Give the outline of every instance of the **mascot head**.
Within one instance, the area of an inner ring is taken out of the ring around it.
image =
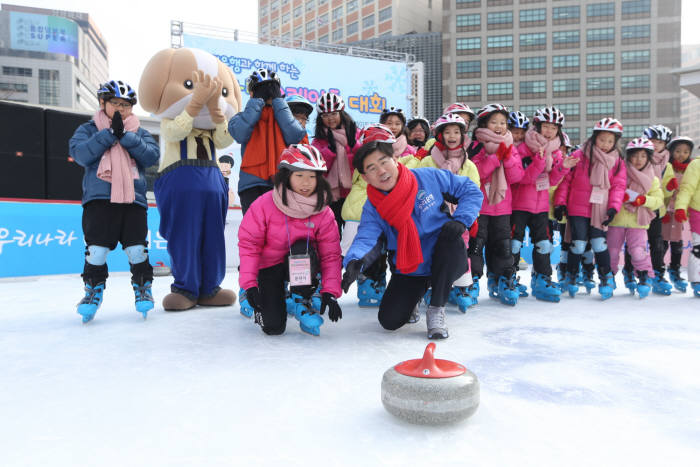
[[[171,49],[162,50],[152,57],[146,66],[142,75],[139,86],[140,103],[145,110],[160,118],[175,118],[183,111],[191,99],[192,95],[192,71],[200,70],[212,77],[218,77],[223,83],[222,94],[219,98],[219,107],[228,120],[241,109],[241,94],[240,87],[232,70],[211,54],[199,49],[189,48]],[[194,128],[205,129],[214,129],[215,125],[209,114],[209,111],[205,105],[194,120]]]

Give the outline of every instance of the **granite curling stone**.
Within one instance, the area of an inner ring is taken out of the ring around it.
[[[476,375],[459,363],[434,358],[435,343],[431,343],[426,346],[423,358],[405,361],[389,369],[384,373],[381,386],[381,396],[384,407],[392,414],[411,423],[427,425],[437,425],[461,421],[471,416],[477,410],[480,400],[479,383]]]

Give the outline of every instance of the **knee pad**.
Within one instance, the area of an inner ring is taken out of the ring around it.
[[[124,250],[128,258],[129,264],[138,264],[146,261],[148,257],[147,250],[144,245],[133,245],[125,248]]]
[[[522,246],[522,242],[518,240],[513,239],[512,241],[511,239],[511,252],[514,256],[515,255],[519,254]]]
[[[479,237],[477,237],[469,240],[469,249],[468,251],[469,255],[476,255],[481,253],[484,247],[484,240]]]
[[[536,243],[537,253],[545,255],[551,253],[552,249],[552,242],[548,240],[542,240]]]
[[[87,263],[96,266],[100,266],[105,264],[107,256],[110,250],[106,247],[93,245],[88,245],[90,246],[86,246],[86,250],[85,254]]]
[[[583,262],[587,264],[592,264],[594,260],[594,252],[591,250],[586,250],[583,254]]]
[[[569,251],[574,254],[581,255],[584,253],[586,245],[587,242],[583,240],[573,240],[573,242],[571,243]]]
[[[602,237],[597,237],[590,240],[592,249],[594,253],[599,253],[603,252],[607,250],[607,243],[606,238]]]

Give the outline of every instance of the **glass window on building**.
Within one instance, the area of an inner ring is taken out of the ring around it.
[[[621,76],[621,87],[624,94],[626,89],[650,89],[650,75],[647,74],[643,75]]]
[[[587,114],[590,115],[601,115],[613,117],[614,115],[614,102],[605,101],[603,102],[587,102],[586,106]]]
[[[552,16],[553,20],[561,20],[578,19],[580,16],[580,6],[567,6],[565,7],[554,7],[552,12]]]
[[[610,2],[608,3],[599,3],[591,4],[587,5],[586,9],[587,13],[587,17],[612,16],[615,12],[615,2]]]
[[[614,59],[614,53],[591,53],[586,55],[586,64],[589,66],[614,65],[615,60]]]
[[[513,19],[513,15],[512,11],[506,11],[504,12],[489,12],[487,15],[487,24],[501,24],[512,23]]]
[[[358,0],[348,0],[346,4],[346,14],[348,14],[353,11],[357,10],[358,6]]]
[[[650,39],[651,35],[651,27],[648,23],[644,25],[637,25],[623,26],[621,30],[621,35],[623,42],[627,40]]]
[[[457,8],[468,6],[471,6],[475,4],[480,4],[481,0],[456,0],[456,4]]]
[[[311,32],[315,30],[316,22],[314,21],[309,21],[308,23],[307,21],[305,28],[307,33]]]
[[[264,6],[260,8],[260,17],[264,17],[268,15],[268,7],[266,6]]]
[[[487,71],[492,72],[513,71],[513,61],[512,57],[507,59],[492,59],[488,60],[487,65]]]
[[[647,127],[644,125],[624,125],[624,134],[627,139],[627,137],[632,138],[638,136],[642,136],[644,131]]]
[[[552,88],[554,92],[576,92],[580,90],[580,83],[579,79],[563,79],[559,80],[552,80]]]
[[[586,36],[588,42],[597,41],[614,41],[615,35],[615,27],[609,27],[607,28],[600,28],[588,29]]]
[[[306,5],[306,11],[308,12],[314,9],[315,7],[315,0],[307,0]]]
[[[370,4],[374,2],[374,0],[363,0],[363,6],[366,5]]]
[[[481,48],[481,37],[476,37],[474,38],[458,38],[456,42],[456,46],[457,50],[473,50]]]
[[[457,61],[457,74],[464,73],[481,73],[481,60],[473,60],[471,61]]]
[[[302,6],[300,5],[296,7],[295,7],[293,11],[293,17],[296,18],[301,16],[303,12],[302,11]],[[342,13],[342,8],[339,8],[340,11],[341,9],[341,15]]]
[[[275,30],[279,28],[279,18],[278,18],[271,21],[271,29]]]
[[[588,83],[586,87],[588,91],[603,90],[609,90],[614,91],[615,87],[615,77],[595,77],[593,78],[587,78],[586,83]]]
[[[390,6],[380,11],[379,11],[378,15],[380,23],[387,20],[391,19],[392,15],[392,10]]]
[[[14,67],[3,66],[2,71],[3,75],[9,76],[13,76],[32,77],[32,68]]]
[[[537,9],[532,9],[520,10],[519,14],[519,18],[520,22],[535,22],[546,21],[546,8],[539,8]]]
[[[359,28],[358,22],[356,21],[351,23],[346,26],[346,35],[349,36],[358,32]]]
[[[285,41],[289,41],[291,38],[291,34],[289,32],[285,32],[287,33],[282,34],[281,38]]]
[[[651,10],[651,0],[633,0],[629,1],[622,1],[622,15],[635,14],[649,14]]]
[[[621,54],[622,62],[623,66],[627,64],[648,64],[650,61],[650,50],[638,50],[636,51],[623,51]]]
[[[366,29],[371,27],[374,26],[375,22],[375,18],[374,13],[370,15],[363,18],[362,23],[363,29]]]
[[[542,69],[546,68],[546,56],[538,56],[536,57],[520,57],[520,70]]]
[[[565,31],[557,31],[553,32],[553,42],[555,45],[568,44],[578,44],[580,40],[580,35],[579,30],[569,30]]]
[[[332,34],[332,41],[335,42],[339,41],[343,39],[343,30],[341,29],[336,29],[338,30],[334,30]]]
[[[273,10],[278,9],[280,5],[280,4],[279,0],[272,0],[270,3],[270,9]]]
[[[59,71],[55,70],[39,69],[39,105],[48,105],[57,106],[59,105],[60,91]]]
[[[332,15],[332,19],[335,20],[342,18],[343,14],[343,7],[341,6],[334,9],[333,8]]]
[[[297,38],[301,37],[303,34],[303,28],[300,24],[300,26],[295,27],[293,33],[294,37]]]
[[[558,108],[565,116],[565,118],[577,118],[580,114],[580,103],[563,103],[561,104],[554,104],[554,106]]]
[[[542,93],[546,93],[546,80],[538,80],[536,81],[520,81],[520,94]]]
[[[566,132],[570,139],[571,143],[575,145],[581,143],[580,128],[578,127],[568,127],[563,130]]]
[[[324,13],[324,14],[318,16],[318,22],[319,26],[322,26],[328,24],[328,13]]]
[[[19,92],[28,93],[28,84],[20,83],[14,83],[0,82],[0,91],[6,91],[11,93],[15,92]],[[59,105],[57,104],[51,104],[54,105]],[[8,97],[12,97],[11,95]]]
[[[622,101],[621,105],[622,109],[622,113],[648,113],[650,109],[650,100],[631,100],[629,101]]]
[[[488,96],[503,95],[513,95],[513,83],[511,82],[506,83],[487,83],[487,92]]]
[[[458,98],[464,98],[481,96],[481,84],[468,84],[466,85],[457,85],[456,93]]]
[[[553,56],[552,61],[552,65],[554,69],[563,68],[580,67],[580,55],[576,54],[577,55],[563,55]]]
[[[283,14],[281,19],[282,23],[283,24],[289,22],[290,18],[290,13],[288,12]]]
[[[262,36],[267,36],[267,35],[269,32],[269,25],[266,24],[262,26],[260,30]]]
[[[543,33],[538,33],[520,34],[519,41],[521,47],[526,46],[531,46],[546,45],[546,33],[542,32]]]
[[[457,15],[456,20],[456,27],[480,26],[480,22],[481,14],[467,14],[465,15]]]
[[[487,41],[487,47],[489,48],[512,47],[513,43],[513,35],[502,35],[500,36],[488,36]]]
[[[537,105],[521,105],[521,106],[513,110],[518,110],[524,114],[531,120],[537,110],[543,106]]]
[[[328,34],[319,37],[318,41],[321,43],[327,43],[329,42],[329,38]]]

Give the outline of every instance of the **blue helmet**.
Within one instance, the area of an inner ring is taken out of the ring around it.
[[[663,141],[668,144],[672,138],[672,131],[668,128],[663,125],[653,125],[643,130],[643,136],[649,139],[657,139]]]
[[[281,86],[281,81],[278,75],[274,71],[264,68],[260,68],[253,71],[250,76],[246,80],[246,88],[249,94],[252,95],[252,90],[257,86],[262,83],[270,81],[274,81]]]
[[[137,103],[136,92],[128,84],[120,80],[112,80],[101,85],[97,92],[97,97],[104,100],[108,100],[114,98],[119,98],[127,100],[133,105]]]
[[[303,107],[307,116],[311,114],[314,110],[314,106],[306,99],[300,95],[297,94],[293,95],[288,95],[285,100],[294,114],[293,106]]]
[[[519,111],[513,111],[509,113],[508,120],[508,126],[515,128],[519,128],[527,130],[530,122],[526,115]]]

